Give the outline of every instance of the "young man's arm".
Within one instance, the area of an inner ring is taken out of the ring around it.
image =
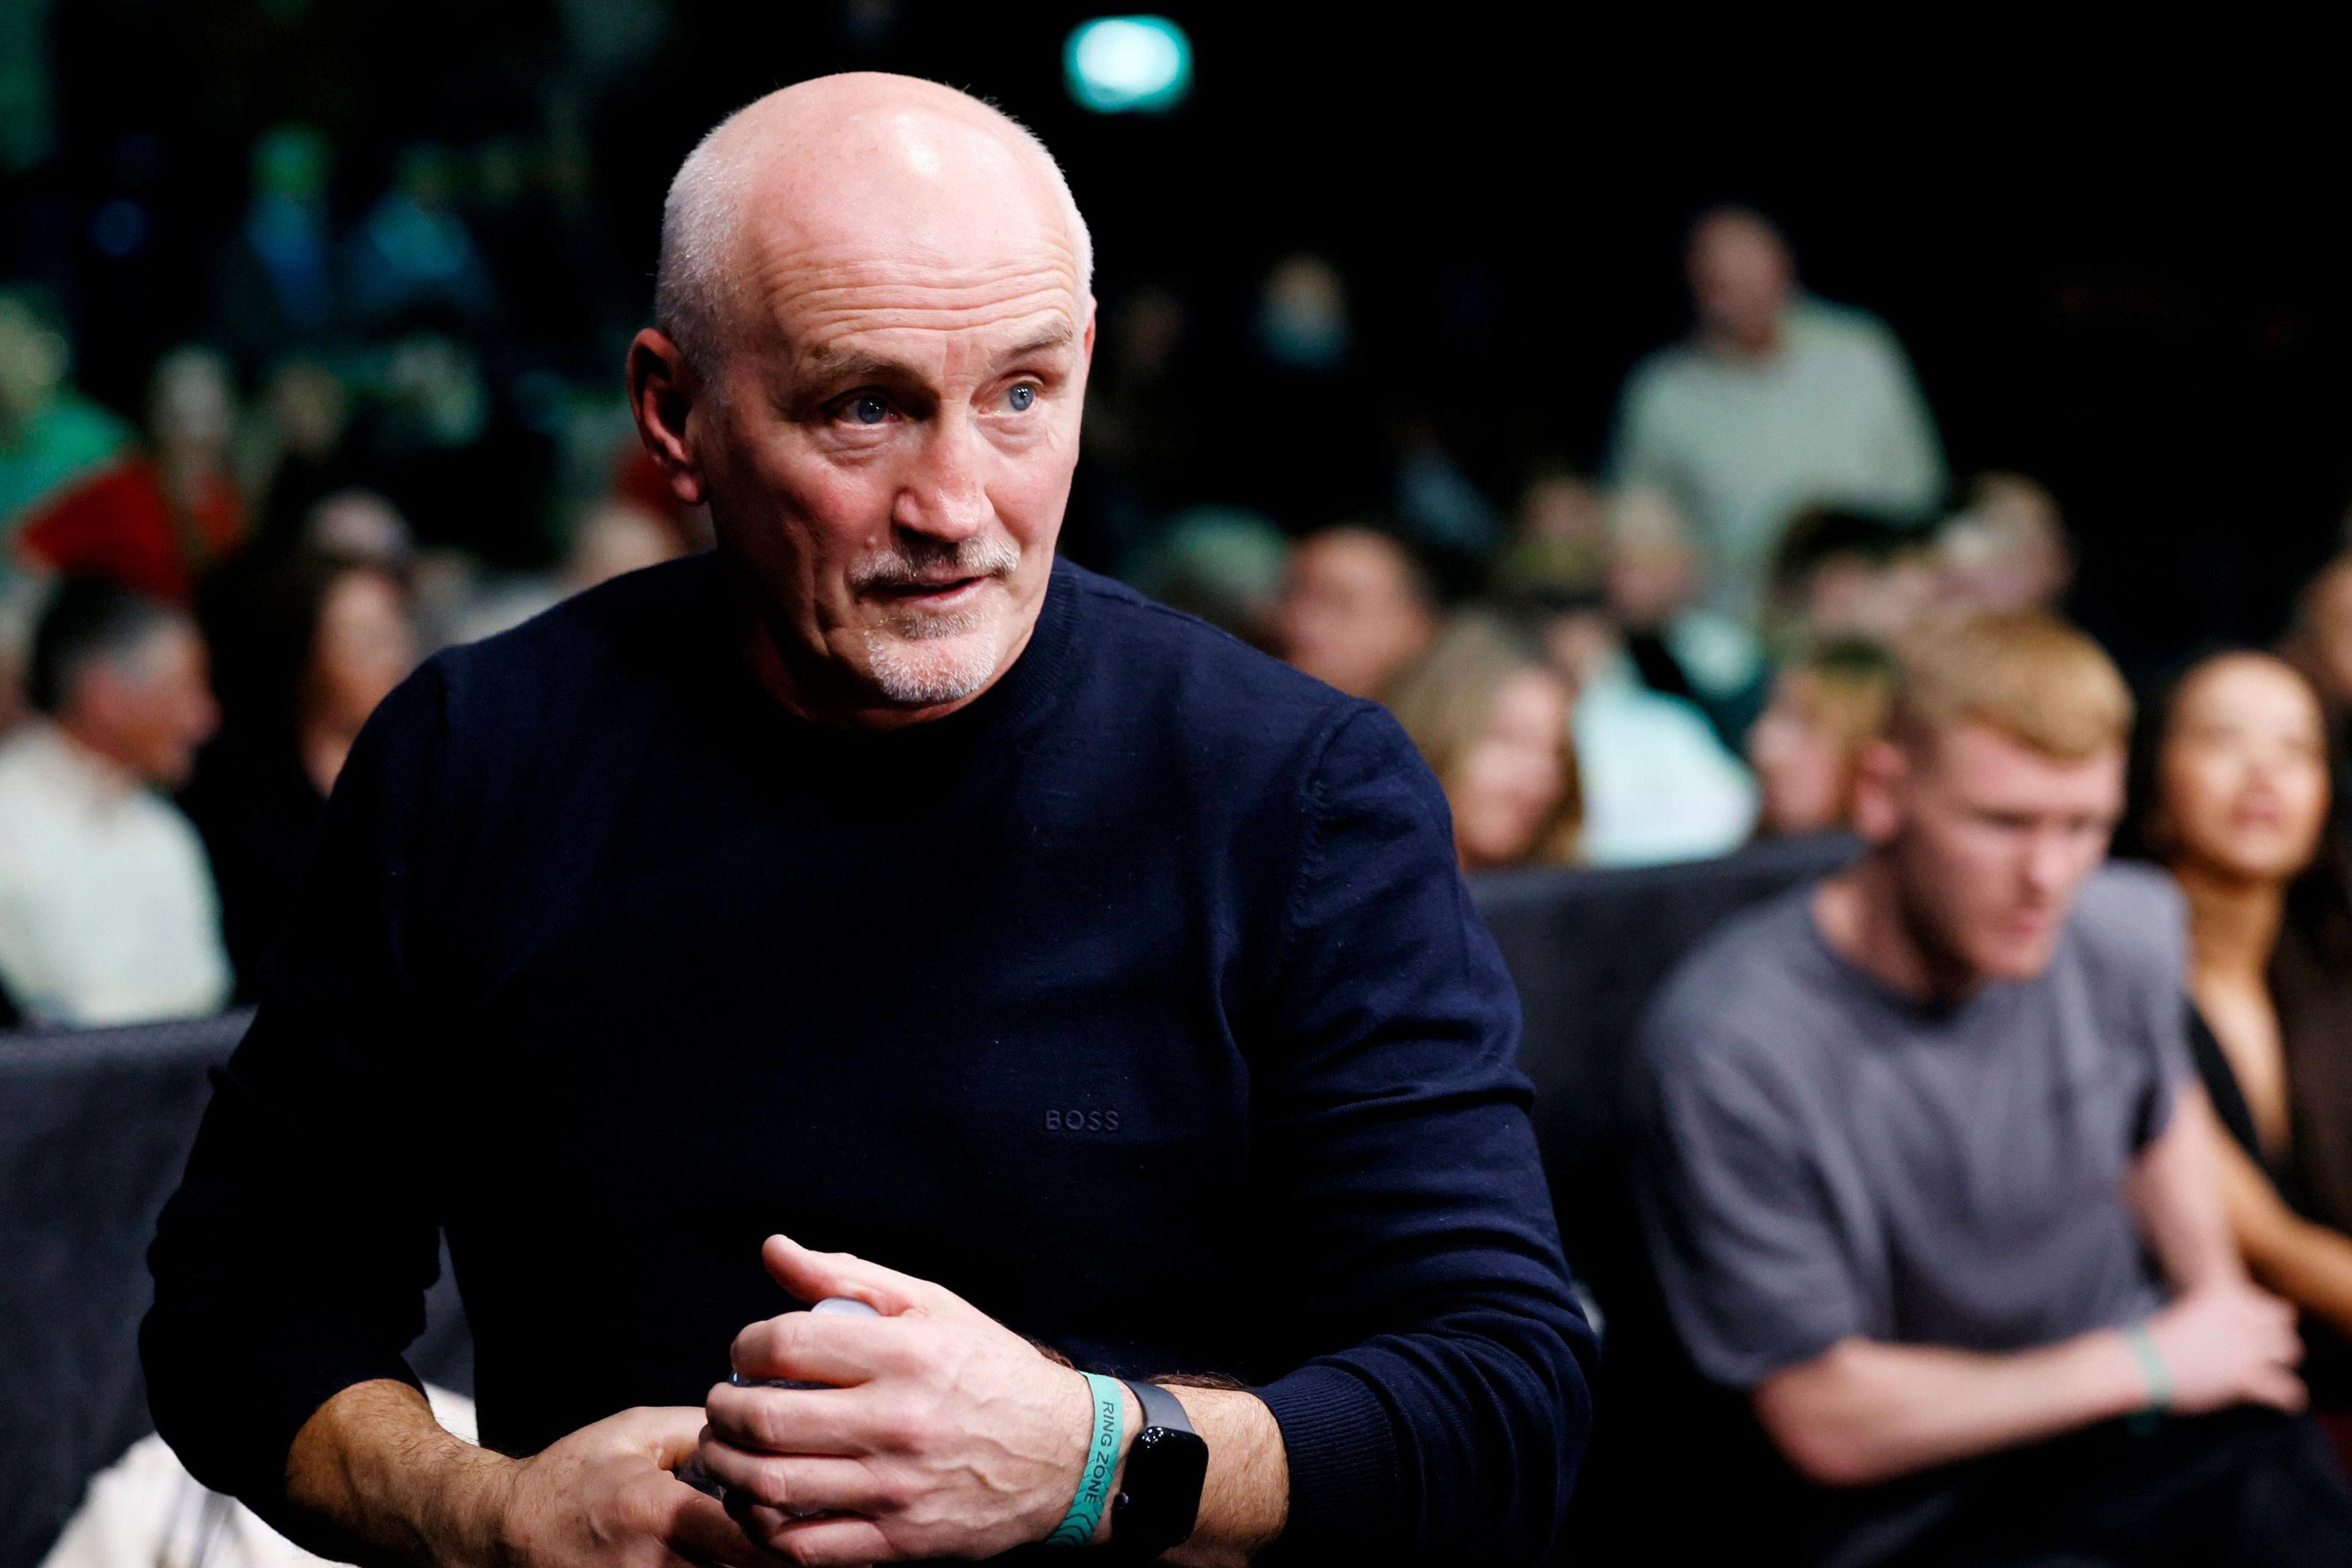
[[[1786,1458],[1809,1479],[1828,1485],[1864,1484],[2053,1436],[2144,1407],[2158,1393],[2123,1331],[2105,1331],[2024,1352],[1995,1355],[1847,1338],[1809,1361],[1775,1373],[1754,1391],[1757,1416]],[[2291,1369],[2300,1354],[2291,1308],[2250,1285],[2232,1245],[2214,1174],[2212,1117],[2200,1090],[2183,1090],[2170,1123],[2138,1156],[2126,1193],[2179,1299],[2146,1325],[2151,1345],[2165,1366],[2170,1407],[2189,1415],[2247,1402],[2299,1409],[2305,1391]]]
[[[2174,1110],[2164,1131],[2145,1145],[2133,1166],[2125,1192],[2148,1243],[2176,1291],[2183,1296],[2208,1289],[2251,1289],[2231,1232],[2221,1193],[2218,1146],[2222,1135],[2203,1089],[2190,1082],[2177,1090]]]

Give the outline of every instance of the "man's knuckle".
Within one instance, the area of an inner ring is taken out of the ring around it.
[[[868,1489],[874,1512],[905,1515],[915,1510],[923,1499],[923,1493],[907,1475],[894,1470],[886,1470],[870,1478]]]
[[[761,1501],[776,1508],[787,1508],[793,1505],[795,1489],[783,1464],[776,1460],[764,1460],[756,1463],[751,1471],[752,1484],[749,1489]]]

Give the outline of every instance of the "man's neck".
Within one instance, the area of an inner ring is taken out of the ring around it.
[[[1758,331],[1738,331],[1720,327],[1710,328],[1706,335],[1707,345],[1717,357],[1735,363],[1760,363],[1775,356],[1785,343],[1786,332],[1777,318]]]
[[[135,771],[109,746],[104,736],[66,717],[54,721],[53,729],[75,763],[104,789],[109,799],[124,798],[137,790],[142,783]]]
[[[1922,1002],[1944,1004],[1962,1002],[1979,986],[1980,975],[1937,942],[1904,900],[1896,871],[1885,851],[1873,851],[1851,867],[1825,879],[1814,891],[1811,913],[1826,942],[1841,957],[1894,990]]]
[[[2206,866],[2185,862],[2172,870],[2189,902],[2192,967],[2200,979],[2257,984],[2263,980],[2284,921],[2285,896],[2284,885],[2269,879],[2233,877]]]

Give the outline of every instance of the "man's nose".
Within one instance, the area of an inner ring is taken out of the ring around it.
[[[2025,857],[2024,876],[2028,889],[2038,899],[2052,899],[2063,889],[2072,872],[2073,852],[2064,834],[2055,831],[2041,831],[2031,835]]]
[[[949,415],[933,421],[926,432],[914,469],[899,493],[892,520],[900,527],[946,541],[959,542],[985,529],[992,512],[983,479],[986,447],[971,418]]]

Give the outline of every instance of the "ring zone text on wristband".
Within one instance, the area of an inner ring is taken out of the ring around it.
[[[1080,1474],[1077,1489],[1062,1521],[1045,1540],[1048,1546],[1084,1547],[1092,1541],[1109,1500],[1110,1484],[1117,1467],[1124,1423],[1124,1388],[1117,1380],[1098,1373],[1085,1373],[1094,1404],[1089,1448]]]

